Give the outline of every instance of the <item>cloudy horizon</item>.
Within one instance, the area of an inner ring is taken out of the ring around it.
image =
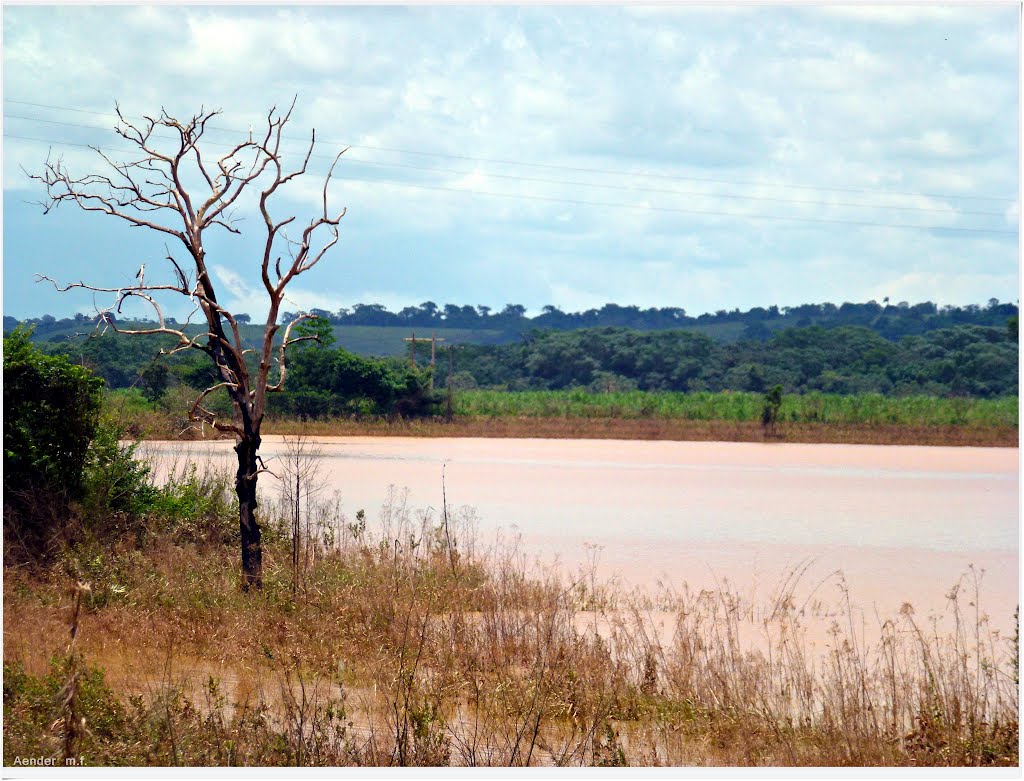
[[[955,305],[1017,300],[1019,287],[1018,6],[680,6],[519,7],[7,6],[4,10],[4,313],[20,317],[92,311],[92,296],[59,293],[33,281],[34,273],[116,287],[130,282],[141,263],[161,274],[165,246],[162,237],[64,206],[43,217],[40,190],[21,169],[39,172],[49,152],[83,175],[101,168],[91,143],[125,160],[132,150],[112,132],[115,101],[130,118],[160,111],[188,118],[202,106],[223,108],[207,137],[214,154],[264,122],[267,109],[298,100],[287,133],[290,160],[299,163],[312,128],[319,138],[309,174],[281,195],[279,214],[313,215],[331,158],[347,146],[328,193],[332,208],[347,207],[340,243],[321,265],[295,283],[289,297],[297,307],[336,310],[359,302],[384,304],[393,311],[423,302],[581,310],[606,304],[682,307],[692,314],[758,306],[890,299]],[[252,258],[259,255],[258,216],[242,210],[242,237],[220,235],[207,241],[221,300],[237,311],[266,312]]]

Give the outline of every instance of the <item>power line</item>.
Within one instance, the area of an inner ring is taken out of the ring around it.
[[[631,185],[612,184],[522,176],[487,172],[486,177],[508,180],[637,192],[694,196],[709,198],[724,198],[736,200],[761,201],[835,207],[878,209],[889,209],[949,214],[951,210],[909,205],[858,203],[768,197],[716,192],[692,191],[664,188],[642,187]],[[356,157],[354,161],[362,165],[413,170],[436,173],[467,175],[476,172],[444,168],[367,160]],[[100,126],[16,115],[7,115],[7,118],[94,130],[107,130]],[[955,209],[956,214],[964,216],[982,216],[1005,217],[1003,212],[963,210]],[[207,141],[210,145],[232,148],[232,144]],[[313,154],[312,158],[333,159],[333,156]],[[175,140],[172,136],[156,136],[156,138]]]
[[[743,213],[713,210],[701,210],[659,206],[570,199],[544,196],[494,192],[408,182],[400,180],[382,179],[363,179],[349,176],[347,180],[371,184],[390,184],[403,187],[477,195],[583,206],[589,206],[709,216],[734,217],[746,219],[760,219],[871,227],[963,233],[976,233],[998,235],[1017,235],[1017,231],[983,228],[934,226],[890,223],[862,220],[851,220]],[[55,143],[84,148],[99,148],[93,145],[4,133],[4,137],[46,143]],[[128,152],[133,151],[106,147],[104,151]]]
[[[635,171],[536,163],[519,160],[509,160],[413,150],[401,148],[323,140],[324,143],[351,148],[430,157],[438,157],[476,162],[555,170],[652,178],[676,181],[695,181],[731,185],[745,185],[881,195],[900,195],[904,196],[1014,202],[1015,198],[975,195],[965,195],[888,190],[873,188],[860,188],[797,184],[746,180],[727,180],[703,177]],[[5,98],[6,103],[117,118],[115,114],[85,109]],[[220,132],[244,133],[240,130],[210,125],[206,129]],[[284,135],[284,140],[305,141],[302,137]]]
[[[890,209],[949,214],[951,210],[907,205],[855,203],[847,202],[781,198],[717,192],[691,191],[668,188],[640,187],[631,185],[615,185],[582,181],[550,179],[538,177],[527,177],[487,172],[482,174],[488,177],[510,180],[637,192],[680,195],[741,200],[837,207],[876,209]],[[365,165],[416,170],[428,172],[461,174],[468,175],[477,172],[393,163],[361,160],[357,158],[357,162]],[[1005,212],[961,210],[954,209],[957,215],[1005,217]]]

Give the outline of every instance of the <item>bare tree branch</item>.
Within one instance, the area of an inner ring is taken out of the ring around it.
[[[62,285],[44,274],[37,277],[61,291],[81,289],[112,297],[108,306],[96,306],[99,328],[122,334],[172,336],[176,345],[161,350],[167,354],[197,348],[209,356],[220,379],[201,393],[189,410],[189,421],[235,436],[239,464],[236,479],[242,537],[242,563],[247,585],[260,585],[260,536],[254,513],[256,477],[267,468],[257,464],[261,425],[266,413],[266,393],[283,389],[287,373],[287,349],[314,336],[291,337],[294,326],[311,315],[302,313],[286,325],[282,339],[277,343],[278,320],[287,285],[297,276],[313,268],[339,240],[339,225],[345,210],[333,215],[328,211],[328,188],[343,150],[335,158],[324,180],[319,214],[306,225],[298,242],[289,238],[284,229],[297,219],[295,215],[274,219],[269,204],[282,186],[306,173],[317,141],[314,130],[300,166],[287,171],[280,155],[284,129],[291,119],[296,103],[294,98],[284,114],[271,107],[261,134],[252,133],[218,157],[205,156],[200,147],[209,121],[221,112],[202,109],[187,119],[177,119],[162,109],[158,116],[130,122],[117,104],[115,134],[139,150],[137,157],[122,161],[94,146],[103,171],[74,176],[61,159],[48,154],[41,172],[26,174],[45,187],[44,213],[68,202],[87,212],[102,212],[135,226],[178,238],[188,254],[189,273],[165,245],[173,281],[166,284],[147,283],[140,267],[137,284],[114,287],[78,282]],[[236,317],[220,304],[207,260],[205,232],[212,228],[240,234],[233,211],[247,193],[256,194],[265,234],[258,270],[268,297],[268,313],[261,344],[255,349],[245,343]],[[115,317],[127,303],[137,299],[153,310],[157,325],[123,328]],[[161,296],[181,296],[193,305],[184,325],[171,326],[165,316]],[[232,421],[221,420],[203,404],[209,395],[223,388],[232,402]],[[185,331],[200,314],[205,322],[194,336]],[[251,372],[245,358],[254,352],[258,358],[255,372]],[[279,250],[283,240],[290,259],[283,265]],[[278,381],[270,382],[270,370],[277,363]],[[156,130],[172,131],[170,140]],[[271,263],[277,279],[271,279]]]

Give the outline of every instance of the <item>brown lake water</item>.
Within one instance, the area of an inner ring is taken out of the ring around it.
[[[442,471],[449,508],[473,507],[481,541],[520,537],[520,548],[531,561],[557,562],[570,572],[593,567],[601,578],[653,590],[659,583],[699,590],[729,586],[754,601],[769,600],[791,570],[805,567],[796,596],[838,602],[844,582],[852,601],[865,616],[894,616],[907,601],[922,615],[945,609],[947,593],[972,567],[982,575],[980,603],[996,627],[1009,630],[1019,594],[1019,456],[1018,449],[593,440],[330,437],[311,440],[320,453],[320,472],[328,492],[338,491],[348,519],[363,508],[371,527],[391,488],[408,489],[408,504],[438,514],[442,504]],[[228,466],[234,461],[231,442],[148,442],[143,452],[165,462],[188,459]],[[276,471],[287,448],[282,437],[265,437],[262,452],[269,468]],[[275,477],[264,475],[260,487],[269,493],[281,487]]]

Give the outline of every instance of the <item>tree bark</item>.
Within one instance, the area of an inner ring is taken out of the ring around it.
[[[261,437],[257,434],[239,440],[235,447],[238,463],[235,485],[239,506],[243,583],[242,588],[246,592],[251,588],[262,590],[262,562],[261,529],[256,519],[257,457]]]

